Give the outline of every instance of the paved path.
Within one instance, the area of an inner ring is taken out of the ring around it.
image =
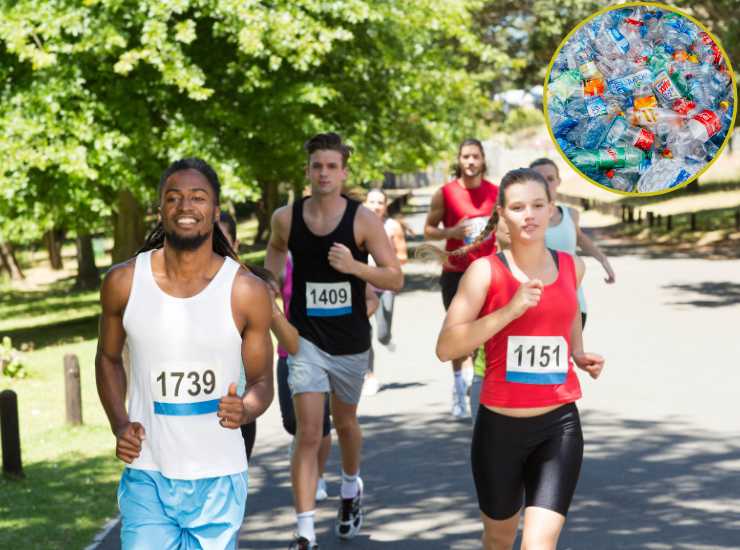
[[[559,548],[593,550],[616,549],[740,549],[740,337],[740,262],[642,257],[634,254],[612,257],[618,284],[604,285],[599,264],[588,258],[585,285],[590,315],[585,333],[586,349],[602,353],[608,360],[603,377],[596,382],[581,377],[585,396],[580,403],[586,440],[586,455],[579,486]],[[332,534],[339,484],[338,452],[335,445],[329,464],[328,482],[332,497],[318,507],[317,528],[321,549],[480,549],[478,514],[468,462],[471,431],[469,424],[451,421],[448,413],[451,385],[449,367],[440,364],[432,352],[443,314],[434,265],[412,262],[406,271],[406,287],[397,300],[394,327],[395,352],[376,346],[382,391],[362,401],[359,411],[366,440],[362,473],[367,489],[365,529],[352,543],[339,543]],[[289,439],[281,427],[277,402],[259,422],[255,456],[250,467],[250,493],[240,549],[286,549],[294,526],[287,454]],[[421,212],[407,220],[420,231],[426,195],[415,198]],[[100,548],[117,549],[117,530],[111,531]]]

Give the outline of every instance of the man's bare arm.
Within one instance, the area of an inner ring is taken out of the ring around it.
[[[240,272],[235,287],[236,300],[239,316],[243,321],[242,342],[242,360],[244,365],[248,389],[242,399],[245,413],[242,423],[249,423],[265,412],[273,400],[274,395],[272,366],[273,362],[273,348],[270,333],[270,327],[272,322],[273,304],[266,284],[250,274]]]
[[[291,206],[289,205],[275,211],[271,219],[271,233],[267,248],[265,260],[265,268],[272,272],[279,281],[286,264],[288,251],[288,242],[292,213]]]
[[[355,231],[360,245],[366,248],[375,261],[376,267],[356,261],[347,247],[341,244],[335,243],[329,253],[329,261],[331,266],[338,271],[355,275],[377,288],[398,291],[403,287],[403,276],[398,259],[383,226],[383,222],[376,215],[362,205],[358,210],[355,220]]]
[[[439,225],[442,221],[444,216],[444,200],[442,190],[438,189],[434,194],[431,200],[430,208],[425,222],[424,233],[425,240],[442,240],[448,238],[448,230],[445,228],[440,228]]]
[[[99,324],[99,337],[95,361],[96,373],[96,383],[100,399],[109,421],[114,435],[130,421],[125,407],[126,379],[122,358],[122,354],[125,338],[122,319],[130,291],[133,277],[133,264],[127,263],[113,267],[104,278],[101,289],[101,299],[102,311]]]

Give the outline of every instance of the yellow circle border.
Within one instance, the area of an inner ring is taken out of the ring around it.
[[[705,25],[692,16],[674,7],[654,2],[626,2],[598,10],[575,26],[564,38],[555,51],[547,68],[543,90],[543,113],[547,129],[555,148],[568,165],[578,174],[592,184],[607,191],[620,195],[646,197],[666,194],[682,188],[698,178],[721,156],[733,132],[737,115],[737,84],[734,71],[729,56],[721,44]],[[568,41],[576,32],[593,19],[608,12],[629,7],[652,7],[672,12],[686,18],[696,24],[698,28],[707,33],[720,50],[727,64],[728,73],[732,81],[733,103],[733,113],[725,139],[713,158],[700,170],[680,185],[664,190],[646,193],[621,191],[602,184],[588,177],[572,163],[561,147],[554,135],[550,121],[548,105],[549,101],[548,88],[551,71],[555,61],[558,57],[561,50]]]

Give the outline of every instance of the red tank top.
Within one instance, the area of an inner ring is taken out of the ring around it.
[[[449,252],[471,243],[483,229],[486,225],[495,206],[498,193],[498,187],[487,180],[482,180],[478,187],[470,189],[465,188],[463,184],[457,180],[453,180],[442,187],[444,206],[443,224],[445,228],[452,227],[458,224],[462,219],[469,219],[473,227],[473,233],[464,240],[452,239],[447,239],[445,250]],[[496,249],[495,234],[491,234],[480,246],[466,254],[458,257],[452,256],[442,268],[446,271],[463,272],[475,259],[492,254]]]
[[[558,277],[552,284],[545,286],[540,302],[517,319],[511,322],[485,343],[486,369],[480,399],[481,404],[493,407],[530,408],[573,402],[581,397],[580,385],[570,357],[570,335],[573,319],[578,312],[577,295],[577,277],[573,256],[563,252],[557,252],[558,262]],[[490,255],[489,259],[491,267],[491,285],[479,317],[482,317],[508,304],[521,284],[497,255]]]

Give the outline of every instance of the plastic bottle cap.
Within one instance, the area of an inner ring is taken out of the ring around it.
[[[614,169],[610,169],[604,174],[610,179],[614,177],[615,173],[616,173]]]

